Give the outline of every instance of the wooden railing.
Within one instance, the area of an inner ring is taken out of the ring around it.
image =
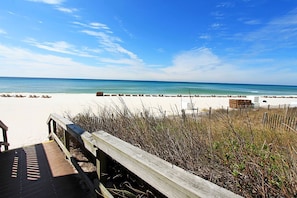
[[[241,197],[227,190],[184,170],[138,148],[103,131],[99,131],[91,133],[85,131],[70,121],[56,114],[51,114],[47,122],[50,135],[59,145],[65,153],[68,158],[82,176],[88,186],[94,194],[99,191],[106,197],[112,197],[112,195],[108,192],[100,181],[102,170],[106,166],[104,159],[107,155],[122,165],[165,196],[170,197],[175,197],[179,198],[184,197]],[[72,136],[89,151],[92,155],[96,157],[96,165],[98,176],[98,181],[92,182],[85,175],[75,160],[71,155],[69,151],[69,139],[70,135]],[[56,135],[58,125],[64,130],[64,134],[63,143]]]
[[[8,128],[0,119],[0,127],[2,130],[3,137],[3,141],[0,142],[0,153],[1,151],[1,146],[3,145],[6,152],[8,149],[9,145],[7,135]]]

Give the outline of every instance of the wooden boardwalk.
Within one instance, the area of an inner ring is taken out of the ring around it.
[[[49,142],[30,146],[7,151],[7,152],[0,153],[0,197],[20,197],[24,198],[29,197],[46,197],[50,198],[55,197],[69,197],[73,198],[80,197],[90,197],[88,191],[81,188],[80,179],[68,161],[66,160],[64,155],[55,142]]]

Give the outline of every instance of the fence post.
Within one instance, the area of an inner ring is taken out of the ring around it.
[[[284,109],[286,109],[285,114],[285,119],[287,117],[289,109],[289,105],[287,108]]]
[[[209,119],[211,119],[212,108],[210,106],[209,109]]]
[[[267,112],[264,112],[262,120],[262,124],[265,125],[266,125],[267,121]]]
[[[182,118],[185,123],[186,117],[185,110],[183,109],[181,110],[182,114]]]

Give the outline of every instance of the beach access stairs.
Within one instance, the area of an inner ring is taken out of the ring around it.
[[[109,166],[107,158],[110,158],[122,165],[126,169],[137,176],[165,197],[174,197],[178,198],[187,197],[223,197],[234,198],[240,196],[215,184],[201,178],[140,149],[103,131],[89,132],[84,130],[67,119],[56,114],[51,114],[47,121],[50,141],[26,147],[5,151],[0,154],[0,197],[113,197],[112,190],[106,187],[104,176],[107,168]],[[70,151],[70,143],[73,139],[86,149],[94,159],[96,178],[90,178],[80,165],[79,161]]]

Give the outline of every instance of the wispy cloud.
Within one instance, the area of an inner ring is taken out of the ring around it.
[[[259,46],[266,46],[262,49],[270,50],[280,48],[293,48],[291,47],[297,48],[297,43],[295,38],[297,37],[297,9],[295,9],[283,16],[270,21],[270,22],[263,26],[262,28],[255,31],[251,32],[244,37],[244,41],[253,42]],[[273,42],[270,41],[275,41]]]
[[[27,49],[16,47],[5,46],[0,44],[0,60],[2,64],[0,64],[1,75],[6,76],[38,77],[64,77],[77,78],[89,78],[112,79],[136,79],[134,78],[143,79],[141,78],[148,75],[144,71],[145,68],[136,68],[128,62],[126,67],[118,67],[117,63],[112,60],[105,60],[104,66],[100,66],[90,65],[74,61],[74,60],[68,57],[64,57],[56,55],[47,55],[39,53],[34,52]],[[124,60],[119,60],[120,63]]]
[[[54,5],[58,5],[63,3],[65,1],[63,0],[28,0],[26,1],[36,2],[49,4]]]
[[[0,34],[7,34],[7,32],[5,30],[1,29],[0,30]]]
[[[224,27],[224,25],[220,23],[213,23],[212,25],[211,23],[211,27],[210,25],[211,29],[216,30],[218,30]]]
[[[166,51],[162,48],[159,48],[155,50],[159,53],[164,53]]]
[[[259,19],[253,19],[245,17],[241,17],[236,20],[244,24],[249,25],[258,25],[262,24],[262,21]]]
[[[261,21],[256,19],[252,19],[254,20],[248,20],[244,21],[245,24],[250,25],[257,25],[261,24]]]
[[[233,2],[225,1],[227,2],[222,2],[216,5],[218,6],[215,7],[220,8],[229,8],[234,7],[234,3]]]
[[[218,11],[214,11],[216,12],[212,12],[211,15],[216,19],[224,19],[225,16],[222,12]]]
[[[207,34],[202,34],[204,35],[200,35],[199,38],[200,39],[207,40],[211,39],[211,35]]]
[[[94,37],[98,40],[99,44],[107,51],[113,53],[118,53],[126,55],[133,59],[138,59],[137,55],[130,51],[122,47],[120,44],[123,41],[118,37],[114,36],[107,25],[98,22],[94,22],[87,24],[79,22],[73,22],[74,24],[82,26],[93,30],[89,30],[87,29],[81,30],[81,32]],[[97,31],[94,30],[95,28]]]
[[[111,53],[115,53],[127,56],[131,58],[132,59],[136,60],[140,63],[142,63],[142,60],[137,57],[137,55],[121,46],[120,43],[122,42],[121,39],[115,36],[108,34],[104,32],[95,31],[89,30],[83,30],[80,32],[82,32],[90,36],[93,36],[97,38],[100,45],[107,51]]]
[[[56,10],[58,10],[65,13],[69,13],[70,14],[78,11],[78,9],[74,8],[69,8],[58,6],[57,5]]]
[[[98,53],[101,51],[97,49],[95,50],[93,50],[84,48],[79,50],[75,46],[70,44],[65,41],[47,42],[39,42],[36,40],[32,38],[29,38],[23,41],[29,44],[38,48],[54,52],[60,53],[67,54],[84,57],[95,57],[87,52],[94,52]]]
[[[102,23],[97,22],[85,23],[80,22],[76,21],[71,23],[74,23],[72,24],[78,25],[85,28],[96,29],[100,30],[98,29],[104,30],[109,33],[113,33],[109,30],[111,29],[106,25]]]
[[[22,48],[5,46],[0,44],[0,59],[2,64],[0,66],[1,71],[1,75],[8,76],[41,77],[77,77],[81,76],[82,78],[85,74],[85,70],[87,72],[93,71],[93,67],[83,64],[76,62],[69,58],[52,55],[47,55],[41,54]],[[6,66],[9,65],[9,67]]]
[[[117,17],[115,17],[115,20],[118,21],[119,25],[126,34],[131,38],[132,38],[135,36],[129,31],[128,30],[124,25],[123,21]]]

